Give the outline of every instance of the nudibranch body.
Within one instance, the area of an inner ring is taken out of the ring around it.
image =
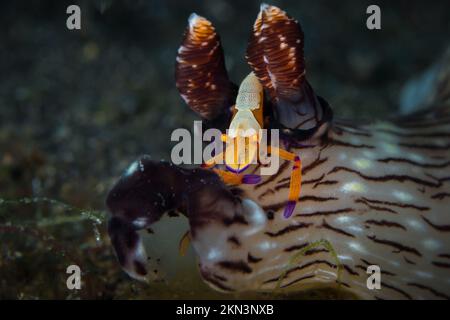
[[[282,165],[277,174],[264,180],[257,186],[242,186],[244,193],[241,197],[247,201],[246,222],[225,226],[219,222],[208,225],[192,243],[200,257],[201,269],[207,279],[222,290],[271,290],[277,287],[280,275],[288,267],[288,271],[281,282],[281,286],[294,290],[332,283],[337,280],[337,268],[335,259],[325,247],[309,250],[297,264],[289,266],[290,259],[309,244],[324,239],[331,243],[342,265],[341,284],[363,298],[448,298],[450,294],[450,238],[450,175],[446,169],[450,164],[450,156],[445,136],[450,134],[450,124],[434,125],[440,120],[430,120],[428,125],[419,131],[385,122],[357,127],[336,123],[329,132],[325,141],[290,150],[302,154],[304,166],[302,192],[298,208],[290,219],[283,218],[282,209],[285,204],[282,194],[287,192],[289,175],[286,165]],[[378,265],[381,269],[381,290],[369,290],[366,286],[368,265]],[[429,136],[441,136],[431,145]],[[446,120],[450,122],[450,113],[446,112]],[[423,120],[412,124],[428,124]]]
[[[270,128],[280,128],[288,151],[302,157],[302,194],[292,216],[286,219],[283,215],[291,178],[289,161],[283,161],[275,175],[263,177],[259,184],[230,187],[212,171],[203,169],[184,169],[165,163],[154,162],[143,157],[128,175],[123,176],[110,193],[107,202],[112,215],[109,232],[120,263],[131,276],[142,279],[146,273],[144,251],[137,231],[154,223],[167,211],[176,209],[185,214],[189,221],[192,243],[203,279],[214,288],[223,291],[271,291],[280,288],[287,291],[296,291],[324,286],[340,286],[361,298],[376,299],[450,299],[450,56],[444,59],[434,78],[435,85],[423,109],[410,115],[389,120],[357,125],[344,121],[331,121],[331,111],[325,100],[315,95],[305,78],[303,54],[303,35],[297,22],[277,7],[262,5],[246,55],[250,65],[269,97],[264,101]],[[209,123],[229,122],[236,92],[226,73],[220,42],[216,34],[202,33],[206,40],[198,43],[196,32],[211,23],[196,15],[190,24],[177,61],[177,85],[186,102]],[[381,272],[381,289],[368,289],[368,266],[377,265]],[[313,243],[326,243],[331,245],[308,248]],[[256,165],[252,170],[257,173],[261,165]]]

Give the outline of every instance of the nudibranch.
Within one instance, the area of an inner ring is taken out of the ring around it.
[[[263,5],[254,25],[247,52],[247,61],[264,89],[264,117],[270,127],[280,129],[285,146],[302,158],[302,194],[292,216],[287,219],[283,216],[290,179],[289,161],[282,162],[276,174],[262,177],[261,183],[229,187],[214,171],[200,168],[186,169],[164,162],[157,162],[144,157],[136,161],[111,190],[106,201],[112,216],[109,223],[109,233],[120,264],[130,276],[142,280],[147,274],[145,251],[138,232],[156,222],[168,211],[179,210],[189,221],[191,242],[197,256],[201,276],[211,287],[225,292],[248,291],[271,291],[279,288],[291,292],[339,284],[341,288],[367,299],[391,299],[450,298],[450,56],[445,57],[435,70],[429,98],[414,102],[423,108],[409,115],[360,125],[341,120],[333,120],[330,106],[324,99],[316,95],[306,79],[303,52],[303,33],[298,23],[278,7]],[[195,14],[190,17],[188,27],[177,57],[176,74],[177,86],[185,102],[211,127],[226,128],[232,116],[231,109],[236,100],[236,88],[227,75],[220,39],[210,21]],[[367,287],[368,269],[372,265],[379,266],[381,273],[381,289],[371,289]],[[311,243],[327,243],[331,245],[308,249]],[[260,169],[260,165],[254,165],[254,173]]]

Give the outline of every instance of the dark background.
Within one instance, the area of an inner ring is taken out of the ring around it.
[[[70,214],[78,214],[89,208],[104,210],[104,196],[125,167],[141,154],[151,154],[155,159],[168,158],[171,149],[170,132],[177,127],[191,128],[195,116],[181,100],[174,85],[174,68],[175,56],[190,13],[195,12],[211,20],[222,38],[228,70],[233,81],[238,84],[249,71],[244,58],[248,38],[259,8],[259,1],[233,1],[219,0],[197,1],[105,1],[3,1],[0,6],[0,292],[0,298],[61,298],[176,297],[171,291],[148,294],[146,287],[131,282],[119,270],[104,232],[104,223],[99,224],[100,242],[95,240],[90,221],[54,223],[44,227],[38,221],[55,221]],[[300,21],[305,34],[305,49],[308,77],[317,92],[331,103],[337,117],[380,118],[396,114],[401,86],[437,59],[448,45],[450,37],[450,3],[446,1],[292,1],[271,1]],[[90,266],[91,288],[73,297],[61,286],[64,276],[55,275],[68,258],[69,253]],[[382,12],[382,30],[371,31],[366,28],[366,7],[371,4],[379,4]],[[71,31],[66,28],[66,7],[71,4],[79,4],[82,12],[82,29]],[[44,196],[62,201],[82,210],[26,200],[17,203],[5,200]]]

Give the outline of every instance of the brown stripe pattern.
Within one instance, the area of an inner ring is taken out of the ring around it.
[[[355,293],[361,298],[382,299],[409,299],[426,298],[447,299],[450,295],[450,211],[450,182],[448,170],[450,166],[450,151],[445,147],[450,133],[450,118],[436,118],[435,124],[428,114],[423,124],[416,126],[398,126],[393,122],[382,122],[357,126],[338,123],[328,133],[328,138],[319,140],[313,148],[309,143],[307,148],[297,147],[290,149],[302,157],[303,165],[303,180],[300,201],[291,219],[283,219],[282,214],[286,202],[290,178],[290,165],[285,161],[275,175],[265,178],[260,185],[241,187],[245,198],[250,199],[259,205],[266,219],[264,226],[260,231],[239,239],[241,256],[235,252],[231,253],[233,243],[226,244],[232,257],[242,257],[249,269],[240,264],[221,263],[221,269],[214,272],[226,275],[227,281],[222,284],[236,290],[272,290],[279,284],[284,288],[301,290],[324,282],[333,286],[340,282],[342,287]],[[367,267],[373,264],[381,267],[381,290],[370,290],[366,289]],[[327,239],[339,257],[341,276],[338,280],[338,263],[328,247],[318,246],[303,252],[311,244],[320,239]],[[245,234],[253,225],[233,226],[233,234]],[[300,252],[304,253],[293,263],[291,259]],[[439,147],[423,148],[426,144]],[[439,117],[432,111],[428,111],[432,115]]]

